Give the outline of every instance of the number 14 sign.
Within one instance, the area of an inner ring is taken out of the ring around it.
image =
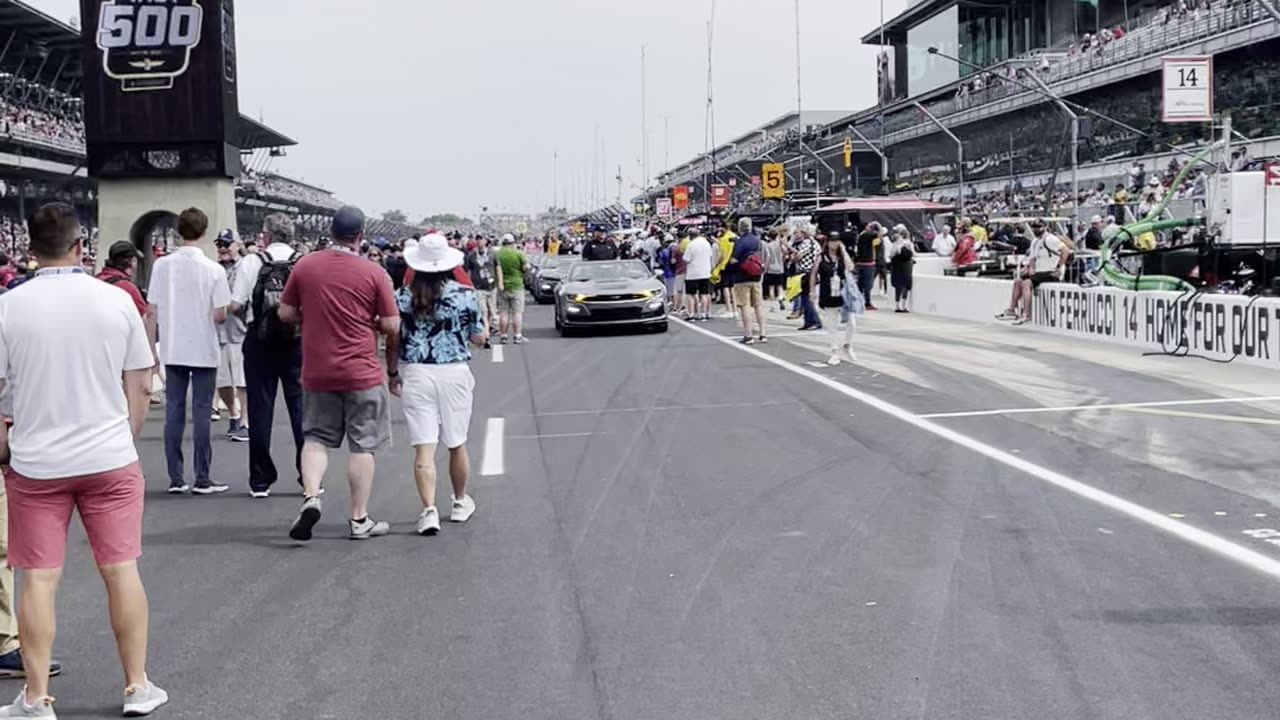
[[[1213,56],[1177,56],[1163,58],[1163,105],[1162,120],[1167,123],[1182,122],[1212,122],[1214,112]]]

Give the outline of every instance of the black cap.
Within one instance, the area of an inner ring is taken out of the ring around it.
[[[111,245],[108,251],[108,261],[113,263],[123,261],[130,258],[143,259],[143,254],[133,243],[123,240],[115,242]]]
[[[338,210],[332,220],[331,231],[332,237],[339,239],[353,239],[363,231],[366,218],[364,214],[360,209],[353,206],[345,206]]]

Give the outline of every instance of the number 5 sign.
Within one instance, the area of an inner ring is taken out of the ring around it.
[[[762,188],[762,197],[766,199],[778,199],[785,198],[786,186],[784,165],[780,163],[766,163],[761,166]]]
[[[143,3],[132,0],[101,0],[95,44],[102,51],[105,74],[120,81],[125,91],[171,89],[175,79],[185,73],[190,62],[191,51],[199,44],[203,29],[204,9],[197,0],[153,0]]]
[[[1163,105],[1162,120],[1167,123],[1182,122],[1212,122],[1214,112],[1213,56],[1177,56],[1163,58]]]

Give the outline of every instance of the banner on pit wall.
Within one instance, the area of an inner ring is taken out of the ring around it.
[[[690,201],[690,191],[688,186],[675,186],[672,191],[672,204],[675,209],[684,209],[688,208]]]
[[[1054,333],[1089,338],[1133,346],[1144,351],[1197,356],[1280,369],[1280,298],[1183,292],[1138,292],[1106,287],[1087,288],[1065,284],[1044,284],[1036,292],[1032,322],[1037,328]]]

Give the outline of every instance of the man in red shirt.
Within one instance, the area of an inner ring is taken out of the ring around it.
[[[139,260],[143,259],[143,254],[130,241],[118,241],[109,248],[108,256],[103,269],[96,277],[121,289],[128,294],[143,317],[147,316],[147,304],[133,279],[136,275]]]
[[[330,450],[340,447],[345,437],[350,453],[348,473],[352,508],[349,537],[359,540],[388,533],[388,523],[373,521],[367,513],[375,470],[374,453],[388,447],[391,439],[389,390],[376,350],[375,331],[388,336],[399,334],[400,318],[389,275],[379,265],[359,256],[366,216],[356,207],[343,207],[332,220],[332,245],[302,257],[288,276],[277,313],[284,322],[302,323],[302,364],[301,383],[304,391],[303,444],[301,464],[305,501],[288,534],[295,540],[308,541],[321,515],[320,490]]]

